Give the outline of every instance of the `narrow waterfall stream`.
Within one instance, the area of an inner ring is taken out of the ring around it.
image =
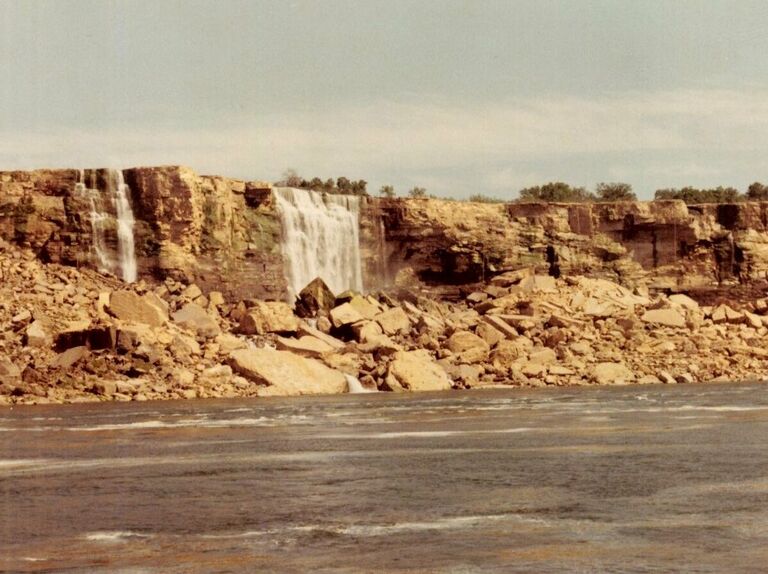
[[[317,277],[321,277],[336,295],[348,289],[362,290],[362,271],[359,238],[359,198],[355,196],[326,194],[296,188],[275,188],[274,193],[283,228],[283,241],[282,246],[285,262],[289,301],[293,301],[300,290]]]
[[[89,218],[92,236],[92,255],[98,269],[103,272],[115,273],[128,283],[137,281],[137,268],[133,230],[135,222],[130,201],[130,190],[124,179],[122,171],[113,169],[108,172],[106,191],[99,190],[92,173],[90,184],[86,183],[85,170],[80,170],[78,180],[75,186],[75,194],[88,200],[90,208]],[[112,219],[115,223],[117,246],[111,248],[107,236]],[[114,258],[112,251],[116,251]]]

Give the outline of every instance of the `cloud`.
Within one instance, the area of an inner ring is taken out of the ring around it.
[[[404,102],[378,101],[340,109],[306,110],[239,118],[220,129],[191,124],[174,128],[135,124],[128,127],[108,126],[86,130],[66,128],[44,132],[0,132],[0,168],[25,168],[48,166],[188,164],[203,172],[253,178],[275,178],[288,166],[308,175],[364,177],[376,185],[386,182],[409,185],[427,182],[446,187],[440,192],[457,195],[487,190],[517,189],[538,181],[573,178],[611,178],[614,174],[656,181],[667,173],[674,178],[699,175],[728,177],[727,165],[731,158],[760,157],[768,147],[768,91],[680,90],[671,92],[608,94],[600,98],[550,97],[519,99],[493,103],[453,102],[442,99],[422,99]],[[477,184],[465,192],[469,181]]]

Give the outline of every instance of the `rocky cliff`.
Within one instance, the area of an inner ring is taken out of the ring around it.
[[[286,290],[280,248],[280,224],[272,204],[269,184],[198,175],[185,166],[124,169],[123,176],[131,191],[131,201],[135,218],[134,237],[140,277],[174,278],[196,283],[208,289],[219,289],[234,297],[281,298]],[[90,189],[105,195],[109,184],[109,169],[83,170],[63,169],[25,172],[0,172],[0,237],[32,250],[44,261],[79,266],[95,266],[90,198],[79,191],[77,183],[81,181]],[[114,206],[104,201],[107,216],[104,234],[107,247],[115,252],[117,241]]]
[[[679,201],[635,202],[604,204],[485,204],[433,199],[369,198],[361,206],[361,234],[365,288],[374,289],[397,282],[419,283],[446,294],[458,292],[461,286],[483,281],[503,271],[532,266],[540,273],[565,276],[584,274],[606,278],[627,285],[681,291],[726,285],[761,286],[768,270],[768,203],[687,206]],[[281,228],[269,184],[196,174],[189,168],[172,166],[128,169],[122,173],[131,190],[135,224],[134,232],[140,277],[161,279],[170,277],[221,291],[231,298],[282,299],[287,290],[280,247]],[[78,182],[103,195],[109,186],[109,170],[60,169],[25,172],[0,172],[0,237],[34,251],[41,260],[79,266],[95,266],[90,198],[78,191]],[[116,250],[115,217],[108,218],[104,230],[106,246]],[[114,205],[104,208],[114,216]]]

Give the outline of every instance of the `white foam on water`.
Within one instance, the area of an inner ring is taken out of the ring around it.
[[[110,543],[125,542],[132,540],[153,538],[151,535],[130,531],[101,531],[97,532],[93,532],[83,535],[84,539],[89,541]]]
[[[0,460],[0,469],[17,469],[37,466],[51,462],[50,459],[7,459],[5,460]]]
[[[539,430],[531,427],[515,427],[517,428],[485,430],[453,430],[431,431],[406,431],[371,433],[363,433],[337,434],[323,435],[323,438],[350,439],[386,439],[409,438],[439,438],[452,436],[486,434],[512,434],[530,432]]]
[[[349,374],[345,374],[346,379],[348,387],[348,392],[351,394],[375,393],[379,391],[373,389],[369,389],[364,387],[357,378]]]
[[[349,289],[362,292],[362,269],[359,240],[359,197],[354,196],[329,194],[294,188],[273,188],[274,195],[283,230],[282,248],[285,260],[285,273],[289,288],[288,301],[292,302],[301,289],[317,277],[321,277],[331,290],[337,294]]]

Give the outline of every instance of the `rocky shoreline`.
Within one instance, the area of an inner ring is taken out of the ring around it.
[[[704,306],[684,294],[651,293],[644,286],[631,290],[607,280],[580,276],[560,278],[535,274],[533,268],[521,268],[462,289],[460,300],[440,301],[425,289],[401,286],[372,294],[330,293],[321,280],[310,283],[293,310],[286,302],[251,299],[230,301],[217,291],[204,292],[196,285],[168,278],[164,282],[127,284],[91,270],[42,262],[30,251],[3,241],[0,245],[0,405],[344,393],[361,389],[393,392],[504,387],[678,383],[749,380],[768,378],[768,352],[762,344],[768,331],[768,301],[764,298]]]

